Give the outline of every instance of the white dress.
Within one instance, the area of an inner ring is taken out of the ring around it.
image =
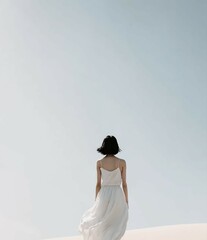
[[[122,179],[121,178],[121,172],[119,166],[119,159],[118,162],[118,166],[115,170],[111,171],[105,169],[101,167],[101,177],[102,179],[101,184],[101,188],[97,195],[95,202],[92,207],[87,210],[82,216],[78,227],[79,231],[82,235],[84,240],[120,240],[125,233],[128,220],[128,205],[126,202],[125,196],[121,186]]]

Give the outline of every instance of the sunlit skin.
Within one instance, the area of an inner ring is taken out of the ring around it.
[[[122,185],[123,191],[125,195],[126,201],[129,207],[128,200],[128,188],[126,178],[126,171],[127,165],[125,160],[117,158],[116,156],[112,155],[107,155],[102,159],[97,161],[96,163],[97,175],[96,191],[95,198],[95,200],[101,188],[101,163],[100,161],[102,160],[102,168],[104,164],[104,169],[111,171],[112,171],[117,168],[117,159],[120,160],[119,165],[119,166],[121,173],[122,181]]]

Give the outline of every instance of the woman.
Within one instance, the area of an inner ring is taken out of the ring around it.
[[[97,175],[97,182],[96,187],[95,202],[92,207],[85,212],[81,218],[79,226],[79,231],[82,235],[84,240],[120,240],[125,233],[128,220],[128,191],[126,179],[126,164],[125,160],[118,158],[114,155],[121,151],[118,145],[116,138],[108,135],[103,141],[102,146],[96,150],[106,156],[101,159],[97,161],[96,165]]]

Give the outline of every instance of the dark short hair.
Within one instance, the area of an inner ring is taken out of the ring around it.
[[[114,136],[112,136],[108,135],[103,141],[102,146],[98,148],[97,149],[98,152],[104,155],[111,154],[115,155],[116,154],[121,151],[122,151],[119,147],[117,140]]]

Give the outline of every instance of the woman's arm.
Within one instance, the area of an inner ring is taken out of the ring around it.
[[[100,191],[101,187],[101,172],[99,164],[99,162],[98,160],[96,164],[97,176],[97,182],[96,187],[95,200],[97,196],[99,191]]]
[[[125,196],[127,204],[128,204],[128,188],[126,178],[126,167],[127,169],[126,165],[126,161],[125,160],[121,161],[123,162],[122,175],[122,186]]]

